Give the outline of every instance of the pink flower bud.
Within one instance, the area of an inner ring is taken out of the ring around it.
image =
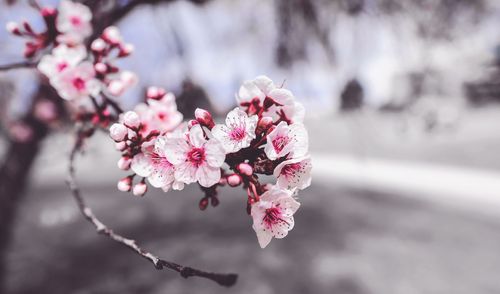
[[[120,47],[120,51],[118,55],[118,57],[124,57],[128,56],[134,51],[134,47],[133,44],[131,44],[127,43]]]
[[[141,182],[133,186],[133,191],[132,191],[135,196],[142,196],[146,193],[147,189],[147,185],[143,182]]]
[[[99,38],[96,38],[91,44],[91,50],[96,52],[100,52],[104,50],[106,47],[106,43],[103,39]]]
[[[208,127],[209,129],[213,128],[213,127],[215,124],[211,115],[209,112],[203,109],[199,108],[198,107],[195,111],[195,117],[198,122],[202,125]]]
[[[199,209],[203,211],[204,210],[206,209],[209,203],[209,202],[208,198],[205,197],[201,199],[199,203]]]
[[[57,14],[57,10],[55,8],[51,7],[43,7],[40,12],[43,18],[55,17]]]
[[[131,186],[132,180],[130,177],[127,177],[120,180],[117,185],[118,190],[125,192],[127,192],[131,190]]]
[[[124,124],[130,128],[134,128],[134,129],[138,128],[141,122],[139,117],[138,114],[133,111],[127,111],[123,116],[123,120]]]
[[[237,170],[242,174],[247,176],[251,176],[253,173],[253,168],[247,163],[241,163],[237,166]]]
[[[107,72],[108,68],[106,64],[99,62],[100,63],[96,63],[94,66],[95,71],[100,74],[105,74]]]
[[[242,181],[241,176],[240,176],[237,174],[233,174],[227,177],[227,182],[229,186],[234,187],[235,187],[241,184]]]
[[[160,100],[164,95],[165,97],[166,92],[163,88],[155,87],[156,86],[152,86],[147,89],[146,97],[150,99]]]
[[[119,142],[116,142],[115,145],[116,150],[121,151],[123,151],[126,147],[126,143],[123,141]]]
[[[114,26],[110,26],[104,30],[102,36],[103,40],[113,45],[116,45],[120,43],[121,41],[121,36],[120,32],[118,28]]]
[[[121,141],[124,140],[124,139],[127,134],[128,130],[123,124],[119,123],[114,123],[110,128],[109,133],[110,131],[110,136],[113,140],[117,141]]]
[[[117,164],[118,168],[124,170],[129,170],[131,165],[132,159],[126,156],[124,156],[120,158]]]
[[[50,122],[56,119],[58,115],[57,110],[55,104],[51,101],[46,99],[42,99],[35,104],[34,111],[34,116],[39,120],[43,122]]]
[[[138,78],[136,74],[130,71],[122,71],[121,74],[120,78],[123,83],[124,83],[126,87],[130,87],[135,85],[138,81]]]
[[[120,80],[112,80],[107,87],[109,92],[114,96],[118,96],[122,95],[125,89],[125,87],[124,83]]]
[[[128,128],[128,133],[127,135],[129,139],[133,141],[135,139],[139,136],[138,135],[136,131],[129,129]]]
[[[13,22],[8,22],[6,25],[6,30],[10,33],[15,35],[19,35],[21,34],[20,29],[17,23]]]

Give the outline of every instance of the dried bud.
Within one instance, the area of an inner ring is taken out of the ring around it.
[[[253,170],[252,166],[251,166],[247,163],[241,163],[237,166],[237,170],[242,174],[247,176],[251,176],[253,174]]]
[[[215,124],[211,115],[209,112],[203,109],[199,108],[198,107],[195,111],[195,117],[198,122],[203,126],[205,126],[211,129],[213,128]]]
[[[271,117],[265,116],[260,119],[257,126],[256,131],[257,134],[261,134],[267,131],[273,124],[273,120]]]
[[[117,164],[118,168],[124,170],[129,170],[132,160],[131,158],[127,156],[124,156],[120,158]]]
[[[210,196],[210,201],[212,206],[214,207],[218,206],[220,202],[219,201],[217,197],[216,196],[212,196],[211,198]]]
[[[209,201],[207,197],[205,197],[201,199],[199,203],[199,209],[203,211],[204,210],[207,208]]]
[[[242,180],[241,176],[237,174],[233,174],[227,177],[227,182],[229,186],[234,187],[235,187],[241,184]]]
[[[123,124],[119,123],[114,123],[110,128],[109,133],[110,131],[110,136],[113,140],[117,141],[121,141],[124,140],[124,139],[127,134],[128,130]]]
[[[132,181],[131,177],[125,177],[118,182],[117,186],[118,190],[125,192],[127,192],[131,190],[131,185]]]
[[[143,182],[141,182],[133,186],[133,191],[132,191],[135,196],[142,196],[146,193],[147,189],[147,185]]]
[[[26,21],[23,21],[22,24],[25,31],[30,33],[34,33],[32,28],[30,24]]]
[[[138,114],[133,111],[127,111],[123,116],[123,121],[124,123],[127,127],[135,129],[139,127],[140,123],[141,123]]]

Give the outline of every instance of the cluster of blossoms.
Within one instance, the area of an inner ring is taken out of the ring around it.
[[[273,237],[284,238],[294,226],[293,215],[300,205],[295,196],[298,190],[307,188],[311,182],[311,161],[308,151],[308,135],[303,123],[304,109],[289,90],[277,86],[267,77],[261,76],[243,84],[236,97],[239,105],[227,114],[224,124],[216,124],[209,112],[198,108],[195,112],[195,119],[181,125],[182,116],[177,112],[173,96],[158,88],[150,88],[147,93],[147,104],[141,104],[134,110],[121,115],[120,122],[111,126],[110,135],[123,155],[118,164],[119,168],[126,170],[130,169],[135,173],[121,180],[118,184],[118,188],[123,191],[131,191],[136,195],[142,196],[146,191],[146,178],[153,187],[161,188],[166,192],[171,189],[180,190],[185,184],[198,183],[205,193],[199,204],[201,210],[205,210],[210,202],[215,207],[219,202],[216,188],[227,185],[233,187],[241,186],[247,191],[247,212],[253,217],[253,228],[256,232],[261,247],[267,246]],[[276,184],[261,183],[259,176],[274,175]],[[135,176],[141,177],[138,183],[132,186],[132,181]]]
[[[253,226],[261,248],[266,247],[273,238],[284,238],[294,226],[294,215],[300,205],[296,197],[298,191],[307,188],[311,182],[311,160],[308,151],[308,135],[303,123],[305,110],[290,91],[274,84],[268,77],[260,76],[243,84],[236,95],[238,106],[228,113],[224,123],[216,124],[211,114],[203,109],[196,109],[194,119],[184,123],[182,115],[177,109],[174,95],[157,86],[147,89],[145,102],[138,105],[131,111],[123,112],[114,99],[137,82],[136,74],[122,70],[113,64],[114,60],[128,56],[133,50],[133,46],[123,42],[117,27],[109,27],[95,40],[86,41],[92,34],[92,14],[87,6],[67,0],[63,0],[58,8],[39,8],[47,29],[41,33],[36,33],[28,23],[8,23],[7,28],[12,34],[27,38],[25,57],[30,58],[41,55],[37,67],[61,98],[79,105],[92,104],[92,110],[77,112],[76,121],[84,126],[90,122],[90,126],[84,136],[90,136],[95,128],[106,128],[113,122],[108,132],[122,155],[118,162],[118,168],[132,173],[118,182],[118,189],[142,197],[148,189],[147,183],[166,192],[183,189],[185,184],[198,183],[205,194],[199,202],[200,209],[218,205],[217,189],[222,186],[241,187],[246,191],[247,212],[253,219]],[[34,114],[42,121],[53,121],[53,110],[47,105],[42,104]],[[26,129],[19,125],[17,131],[20,141],[29,136]],[[268,176],[274,176],[272,183],[264,183]]]

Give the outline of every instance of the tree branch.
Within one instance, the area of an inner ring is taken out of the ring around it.
[[[37,64],[37,62],[29,61],[21,61],[23,62],[11,63],[13,64],[0,65],[0,71],[7,71],[13,69],[28,68],[32,68],[36,66]]]
[[[135,252],[153,264],[157,270],[169,269],[178,272],[183,278],[194,277],[202,277],[214,281],[220,285],[228,287],[233,286],[236,282],[237,278],[237,274],[226,274],[212,273],[180,265],[176,263],[164,260],[149,252],[143,249],[133,240],[117,234],[98,219],[93,212],[87,205],[76,183],[75,176],[75,170],[74,161],[76,154],[80,151],[86,137],[84,133],[79,132],[74,145],[71,151],[69,159],[69,174],[67,183],[77,204],[79,209],[87,221],[94,225],[98,233],[103,235]]]

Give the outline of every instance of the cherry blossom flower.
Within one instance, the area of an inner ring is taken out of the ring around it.
[[[61,44],[52,50],[52,54],[43,56],[38,65],[38,69],[45,75],[50,79],[58,75],[65,70],[71,68],[75,66],[83,60],[86,56],[86,52],[85,47],[81,46],[73,47],[69,47],[63,44]]]
[[[258,117],[259,116],[255,115],[249,117],[246,112],[237,107],[228,113],[225,125],[219,124],[215,125],[212,131],[213,136],[221,142],[227,153],[231,153],[236,152],[243,148],[250,146],[251,141],[256,138],[255,131],[257,125]]]
[[[256,97],[259,101],[263,102],[266,97],[270,92],[276,88],[272,80],[265,76],[257,76],[254,80],[250,80],[244,81],[243,85],[240,88],[236,97],[239,104],[246,103],[252,102]]]
[[[285,122],[280,122],[272,132],[267,135],[267,142],[264,150],[268,158],[272,160],[283,157],[290,153],[292,154],[292,157],[298,157],[303,156],[307,153],[308,147],[308,134],[303,124],[299,123],[289,125]]]
[[[95,72],[93,66],[90,62],[84,62],[74,67],[65,70],[59,75],[51,79],[51,84],[62,98],[68,100],[73,100],[81,98],[86,98],[90,96],[95,96],[101,91],[101,84],[95,77]]]
[[[174,185],[175,181],[174,172],[175,170],[173,165],[168,160],[165,155],[166,146],[165,146],[168,139],[164,137],[158,137],[153,145],[144,148],[143,152],[136,155],[132,158],[131,168],[136,174],[142,177],[146,177],[152,186],[158,188],[162,188],[165,192],[169,191],[172,186],[178,190],[184,187],[178,183]]]
[[[311,183],[311,171],[312,167],[310,155],[305,156],[286,160],[281,163],[275,168],[274,172],[274,176],[278,178],[277,185],[279,188],[291,190],[296,188],[301,190],[307,188]]]
[[[276,187],[273,187],[260,196],[260,200],[252,205],[251,210],[251,215],[253,219],[253,228],[255,231],[261,248],[265,248],[269,244],[273,237],[281,239],[287,236],[288,232],[294,228],[294,220],[293,216],[300,206],[300,203],[295,200],[292,196],[292,192],[287,190],[283,190]]]
[[[175,179],[186,184],[197,182],[204,187],[210,187],[218,183],[221,177],[221,172],[220,168],[224,162],[225,158],[225,152],[223,146],[214,138],[207,140],[204,136],[203,131],[200,125],[194,125],[190,130],[187,139],[181,138],[173,138],[167,141],[164,152],[167,158],[175,167]]]
[[[162,134],[175,130],[182,121],[183,117],[181,113],[177,110],[177,106],[175,102],[175,96],[171,93],[167,93],[160,100],[154,99],[148,99],[147,104],[143,103],[136,106],[134,110],[140,117],[142,125],[141,134],[147,134],[153,130],[157,130]]]
[[[84,39],[92,34],[92,26],[91,24],[92,14],[89,8],[85,5],[67,0],[62,0],[58,9],[59,12],[56,21],[57,30],[63,35],[58,36],[58,41],[67,44],[76,44],[81,43]]]

